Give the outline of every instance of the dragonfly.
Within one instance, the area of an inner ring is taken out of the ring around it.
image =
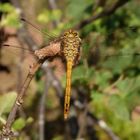
[[[70,30],[65,31],[60,37],[56,38],[56,42],[59,42],[60,48],[60,54],[63,60],[64,58],[66,62],[66,85],[65,89],[64,106],[64,120],[67,120],[69,115],[70,110],[70,106],[71,90],[71,84],[72,70],[73,66],[75,66],[78,62],[80,58],[81,54],[81,48],[82,50],[81,44],[82,46],[81,39],[79,36],[78,32],[72,29],[68,29]],[[35,51],[31,51],[27,49],[23,48],[24,49],[33,53],[40,59],[44,59],[44,57],[48,54],[45,54],[46,52],[44,48]],[[41,32],[42,33],[42,31],[37,27],[25,19],[22,18],[21,20],[26,23],[30,25],[34,28]],[[12,48],[22,48],[14,45],[4,44],[3,47]],[[53,38],[55,37],[53,35],[53,37],[48,34],[45,32],[43,32],[45,36],[46,35],[49,36]],[[111,55],[108,57],[113,56],[119,56],[119,54],[115,55]],[[126,55],[126,56],[131,55],[131,53],[127,54]],[[136,55],[139,55],[139,53],[136,53]],[[121,54],[120,56],[122,56]]]
[[[80,51],[81,44],[81,40],[79,36],[77,31],[71,30],[65,32],[62,38],[62,48],[63,56],[65,57],[66,61],[67,68],[66,77],[67,81],[66,79],[66,91],[65,95],[64,112],[64,118],[65,120],[69,117],[68,116],[70,105],[70,101],[71,85],[71,78],[72,66],[74,65],[78,58]]]
[[[50,43],[55,44],[54,42],[56,42],[60,45],[57,46],[61,45],[60,46],[60,56],[65,60],[66,64],[66,86],[65,90],[64,105],[64,120],[67,120],[68,118],[70,107],[71,85],[72,67],[77,64],[77,63],[79,60],[81,44],[81,40],[77,31],[73,29],[68,29],[70,30],[65,31],[62,35],[53,42],[53,41]],[[39,50],[33,51],[32,51],[28,49],[19,47],[19,46],[7,44],[3,44],[4,45],[1,47],[10,48],[25,49],[23,50],[28,51],[33,54],[37,56],[40,59],[45,59],[43,58],[50,55],[54,55],[56,54],[51,54],[51,52],[47,52],[46,49],[43,48]],[[40,29],[25,19],[23,18],[20,20],[30,25],[39,31],[42,32]],[[46,33],[47,32],[43,33],[46,34]],[[59,44],[58,42],[59,42],[61,43]],[[16,103],[19,104],[21,103]]]

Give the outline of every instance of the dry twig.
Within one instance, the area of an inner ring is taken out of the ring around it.
[[[52,57],[53,57],[59,53],[60,53],[60,44],[59,42],[55,43],[57,42],[53,43],[51,43],[47,46],[48,47],[43,48],[43,52],[45,51],[47,52],[44,55],[40,53],[42,52],[41,50],[37,51],[35,51],[35,54],[39,54],[35,56],[38,58],[38,55],[40,58],[40,55],[42,59],[38,59],[35,61],[37,62],[33,64],[30,68],[29,72],[25,81],[22,87],[21,91],[19,91],[17,98],[11,111],[9,115],[6,123],[4,127],[3,128],[2,136],[1,136],[2,138],[6,137],[10,137],[12,134],[11,130],[11,126],[16,116],[16,113],[18,109],[21,105],[23,102],[23,96],[24,96],[29,85],[32,79],[36,72],[47,58]],[[54,48],[54,53],[52,49],[52,48]],[[44,49],[46,48],[46,50]],[[49,49],[50,47],[50,51]],[[49,53],[50,52],[52,53]],[[44,56],[45,55],[47,56]]]

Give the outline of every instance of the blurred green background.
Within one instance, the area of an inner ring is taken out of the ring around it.
[[[17,113],[17,118],[13,124],[12,129],[19,132],[19,137],[14,139],[27,140],[72,140],[76,139],[83,140],[140,140],[140,85],[140,54],[140,17],[140,0],[123,0],[125,1],[117,0],[112,1],[110,0],[42,0],[38,1],[32,0],[13,0],[9,1],[0,1],[0,15],[1,19],[0,24],[0,33],[1,31],[0,46],[1,45],[10,38],[14,36],[14,43],[11,41],[7,43],[17,45],[29,46],[25,40],[19,40],[20,30],[24,27],[19,17],[23,17],[42,29],[42,34],[37,31],[27,24],[26,30],[29,30],[28,34],[33,39],[37,46],[42,46],[61,34],[66,30],[72,28],[77,29],[82,40],[82,52],[80,61],[74,68],[72,74],[72,95],[70,116],[67,122],[64,122],[63,117],[63,97],[65,90],[65,84],[66,80],[64,63],[58,58],[54,59],[54,62],[47,62],[49,70],[43,71],[42,69],[38,71],[27,92],[23,106]],[[17,94],[17,89],[20,89],[28,71],[29,67],[28,65],[20,66],[26,56],[21,57],[22,51],[19,57],[14,57],[13,62],[10,55],[5,58],[3,53],[0,53],[0,84],[0,129],[5,122]],[[41,138],[40,123],[39,125],[40,115],[40,106],[41,100],[44,94],[46,94],[44,106],[45,110],[43,119],[44,123],[43,134],[44,138]],[[2,66],[6,66],[3,71]],[[49,37],[45,35],[49,33]],[[31,61],[29,58],[27,61]],[[5,39],[3,33],[6,37]]]

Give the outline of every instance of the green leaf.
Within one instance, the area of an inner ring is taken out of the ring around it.
[[[102,101],[103,103],[104,95],[97,91],[94,91],[94,89],[91,93],[91,97],[93,100],[93,102],[96,102],[100,104]]]
[[[26,120],[26,124],[27,122],[28,124],[33,122],[35,120],[31,117],[30,117]]]
[[[21,118],[17,119],[13,124],[13,127],[14,129],[19,131],[20,130],[24,128],[26,124],[26,123],[25,119]]]
[[[110,95],[110,98],[108,102],[108,106],[112,111],[115,115],[117,117],[121,119],[126,121],[130,119],[130,115],[129,111],[127,107],[127,103],[126,105],[125,100],[123,100],[120,96],[116,95],[112,95],[111,97]]]
[[[18,18],[18,14],[17,13],[13,11],[13,12],[6,15],[2,20],[0,24],[2,26],[8,26],[16,28],[19,28],[20,26],[20,24]]]
[[[59,20],[60,19],[62,14],[60,10],[58,9],[54,9],[56,10],[53,10],[51,14],[52,16],[51,15],[52,19],[53,20]]]
[[[99,85],[100,89],[102,89],[108,86],[109,86],[109,80],[112,76],[112,73],[109,71],[104,71],[106,70],[102,71],[96,71],[95,76],[94,74],[96,84]]]
[[[117,88],[124,94],[120,96],[124,96],[127,95],[123,93],[130,93],[131,91],[131,89],[133,85],[133,83],[132,83],[130,78],[125,78],[127,79],[124,79],[120,81],[116,84]]]
[[[107,68],[112,70],[114,74],[115,73],[122,73],[123,70],[131,64],[132,64],[132,55],[125,57],[125,53],[123,57],[123,54],[121,57],[121,53],[119,56],[115,56],[109,57],[110,58],[106,61],[104,61],[103,66]]]
[[[69,4],[67,8],[67,12],[65,13],[69,14],[67,15],[74,18],[78,21],[80,19],[84,17],[82,16],[86,13],[83,12],[87,9],[85,8],[89,8],[87,7],[89,6],[94,3],[93,2],[92,0],[69,0]]]
[[[50,20],[50,11],[45,9],[43,10],[42,11],[38,16],[37,19],[40,23],[48,23]]]
[[[58,9],[54,9],[56,10],[51,11],[44,9],[45,10],[41,10],[43,11],[38,15],[37,20],[42,23],[46,23],[50,22],[54,20],[59,20],[60,19],[62,14],[60,10]]]
[[[78,67],[77,66],[74,70],[73,68],[72,79],[74,81],[81,79],[84,79],[85,78],[87,73],[87,69],[83,66],[82,65]]]
[[[64,140],[63,136],[59,135],[57,136],[56,136],[51,140]]]
[[[3,12],[13,12],[14,11],[14,7],[9,3],[3,3],[5,4],[0,3],[0,11]]]
[[[0,96],[0,117],[3,113],[7,113],[10,112],[11,109],[16,99],[17,95],[17,93],[15,92],[8,92],[10,93],[6,93]]]
[[[38,81],[38,90],[41,94],[43,92],[45,87],[44,82],[45,81],[40,81],[42,80]]]
[[[125,100],[127,104],[127,106],[131,113],[131,110],[132,112],[135,107],[140,105],[140,94],[139,89],[138,91],[132,92],[130,92],[130,93],[126,95]]]

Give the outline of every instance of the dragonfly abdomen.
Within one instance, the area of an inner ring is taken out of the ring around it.
[[[68,61],[67,64],[66,80],[66,86],[65,97],[64,112],[64,119],[67,119],[68,117],[70,105],[70,101],[71,91],[71,78],[72,66],[72,64],[73,66],[72,61]]]

